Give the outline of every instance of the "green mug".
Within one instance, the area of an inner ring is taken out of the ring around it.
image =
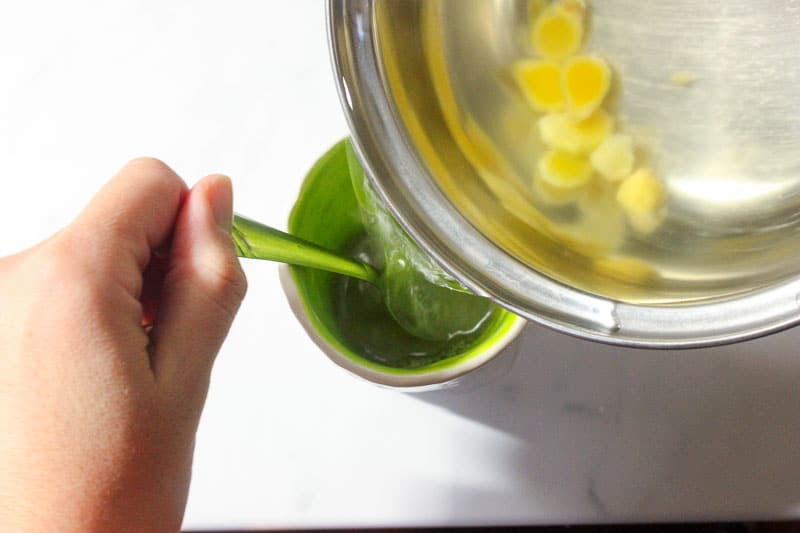
[[[526,321],[510,312],[497,307],[476,332],[447,341],[435,342],[413,338],[393,321],[381,301],[381,296],[365,283],[320,270],[296,266],[281,266],[281,283],[295,314],[310,337],[333,362],[359,377],[380,385],[408,390],[433,388],[453,383],[466,374],[482,367],[505,351],[524,328]],[[289,219],[288,229],[291,234],[338,252],[353,253],[354,245],[363,240],[365,229],[348,166],[348,141],[342,141],[326,153],[311,170],[305,179]]]

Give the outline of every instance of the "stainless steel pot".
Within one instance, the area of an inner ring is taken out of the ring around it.
[[[800,82],[797,60],[800,13],[794,0],[759,1],[742,0],[701,4],[688,0],[652,3],[633,0],[605,0],[594,5],[590,46],[610,57],[620,78],[618,113],[644,132],[660,164],[670,197],[670,218],[649,245],[663,261],[657,279],[642,283],[603,277],[581,256],[562,242],[549,240],[523,219],[525,187],[519,188],[519,203],[509,191],[487,190],[481,174],[492,170],[503,179],[503,160],[512,161],[527,149],[525,134],[503,139],[524,117],[503,73],[503,66],[522,55],[528,2],[509,0],[328,0],[328,21],[331,55],[341,100],[360,158],[389,209],[410,235],[446,270],[472,290],[533,321],[579,337],[627,346],[659,348],[689,348],[733,342],[768,334],[800,322],[800,154],[800,110],[794,93]],[[495,143],[480,152],[466,153],[462,140],[471,125]],[[697,79],[696,87],[677,87],[669,75],[688,71]],[[466,196],[483,194],[494,200],[480,204],[453,196],[453,187],[464,187]]]

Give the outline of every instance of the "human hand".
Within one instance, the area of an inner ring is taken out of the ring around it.
[[[230,235],[232,208],[230,179],[210,175],[190,190],[168,166],[150,158],[131,161],[104,187],[72,224],[38,246],[0,261],[0,531],[178,531],[188,494],[194,438],[207,390],[213,362],[247,289]]]

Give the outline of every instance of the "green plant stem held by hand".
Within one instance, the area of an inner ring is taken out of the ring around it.
[[[239,215],[234,215],[232,234],[238,257],[267,260],[320,269],[360,279],[376,286],[380,285],[381,277],[377,270],[367,263],[354,260],[310,242]]]

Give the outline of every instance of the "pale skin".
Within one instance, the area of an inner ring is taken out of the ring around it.
[[[0,260],[0,531],[177,531],[180,527],[188,493],[195,434],[208,389],[213,362],[244,296],[247,284],[229,235],[232,216],[231,181],[220,174],[206,177],[190,189],[168,166],[154,159],[137,159],[127,164],[95,197],[71,224],[33,248]]]

